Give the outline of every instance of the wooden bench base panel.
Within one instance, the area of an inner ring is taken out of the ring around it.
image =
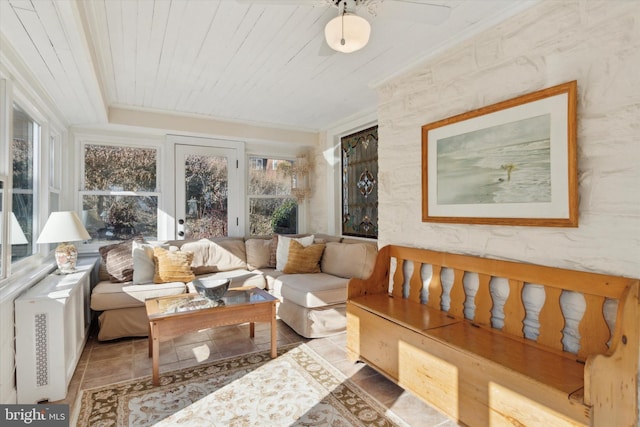
[[[516,425],[579,426],[589,425],[590,408],[570,399],[567,394],[477,355],[467,354],[459,348],[430,336],[427,332],[416,332],[364,309],[352,303],[347,304],[347,350],[352,360],[362,360],[426,402],[436,407],[454,419],[472,426],[512,426]]]

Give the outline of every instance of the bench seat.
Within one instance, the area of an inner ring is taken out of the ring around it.
[[[380,250],[372,276],[366,280],[352,279],[349,284],[347,306],[347,350],[351,360],[361,360],[459,422],[472,426],[504,425],[533,426],[636,426],[638,407],[638,369],[640,317],[638,306],[639,280],[620,277],[396,246],[388,246]],[[615,318],[610,326],[605,318],[605,306],[616,306]],[[538,302],[527,301],[525,289],[532,286],[537,290]],[[493,293],[498,282],[506,284],[507,292],[496,298]],[[578,349],[566,348],[565,335],[578,341]],[[570,297],[579,310],[566,309],[566,299]],[[535,333],[525,332],[525,328],[536,324]]]

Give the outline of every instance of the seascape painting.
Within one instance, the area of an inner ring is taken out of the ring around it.
[[[578,189],[576,129],[577,125],[577,82],[574,80],[432,122],[422,126],[422,221],[430,222],[500,225],[578,227]]]
[[[545,114],[532,117],[444,138],[437,140],[437,201],[438,205],[480,204],[547,203],[551,201],[551,114]]]

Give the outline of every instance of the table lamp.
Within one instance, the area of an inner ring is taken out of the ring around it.
[[[9,234],[10,240],[9,244],[14,245],[28,244],[28,241],[14,213],[12,212],[10,213]],[[3,229],[2,224],[2,213],[0,210],[0,245],[2,242]]]
[[[60,274],[68,274],[76,271],[77,251],[76,247],[71,242],[91,239],[91,237],[74,211],[62,211],[60,212],[52,212],[38,238],[37,243],[59,243],[55,250],[55,256]]]

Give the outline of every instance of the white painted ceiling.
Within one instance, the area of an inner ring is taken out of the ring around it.
[[[320,130],[360,113],[374,110],[377,102],[375,85],[415,64],[535,3],[530,0],[375,0],[380,3],[399,1],[446,6],[450,8],[449,17],[436,25],[425,24],[432,7],[422,6],[413,19],[401,18],[381,6],[373,17],[359,8],[357,12],[371,21],[372,32],[369,44],[360,51],[349,54],[333,52],[325,46],[323,32],[325,25],[338,11],[323,1],[246,0],[0,0],[0,53],[6,58],[18,57],[64,115],[67,125],[101,124],[107,121],[109,106],[177,113],[304,130]]]

